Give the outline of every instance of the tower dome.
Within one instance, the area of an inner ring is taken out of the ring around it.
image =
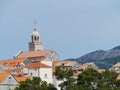
[[[36,30],[37,31],[34,30],[32,34],[32,36],[40,36],[39,32]]]
[[[38,33],[38,28],[36,22],[35,23],[34,30],[32,34],[32,36],[40,36],[39,31]]]
[[[31,36],[31,40],[33,41],[29,42],[29,50],[32,51],[39,50],[43,50],[43,45],[41,41],[40,40],[40,35],[38,31],[37,24],[35,22],[34,30]]]
[[[40,35],[37,29],[38,29],[36,24],[35,22],[34,30],[31,36],[32,40],[32,42],[39,42],[40,40]]]

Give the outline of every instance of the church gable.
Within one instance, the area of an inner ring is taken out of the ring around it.
[[[3,81],[0,83],[0,90],[14,90],[15,87],[18,86],[19,83],[18,83],[14,77],[10,74],[8,74],[8,76],[4,78],[3,77]]]
[[[0,83],[3,84],[11,84],[15,85],[19,84],[11,74],[10,74]]]
[[[55,61],[59,60],[59,56],[58,55],[54,50],[50,49],[46,56],[47,59],[45,60]]]

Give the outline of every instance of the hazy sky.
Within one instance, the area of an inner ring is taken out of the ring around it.
[[[59,55],[61,59],[72,58],[76,58],[88,53],[89,52],[99,49],[102,49],[107,50],[116,46],[120,45],[120,0],[0,0],[0,54],[0,59],[7,59],[11,58],[21,49],[25,51],[29,50],[28,49],[28,44],[31,40],[30,36],[33,31],[34,23],[35,19],[37,22],[38,26],[41,37],[41,41],[44,43],[44,48],[47,49],[51,48],[55,50]]]

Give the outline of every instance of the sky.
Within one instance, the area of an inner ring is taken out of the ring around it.
[[[39,31],[41,40],[44,44],[44,49],[54,49],[60,57],[61,61],[62,59],[73,58],[77,58],[88,53],[99,49],[108,50],[116,46],[120,46],[120,0],[0,0],[0,59],[9,59],[16,55],[16,53],[20,51],[20,50],[27,51],[28,51],[28,44],[31,40],[31,34],[33,31],[34,25],[34,21],[36,21],[37,22],[38,30]]]

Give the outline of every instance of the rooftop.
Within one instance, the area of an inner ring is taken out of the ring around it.
[[[52,68],[50,66],[43,64],[39,62],[34,62],[36,63],[31,63],[28,65],[24,67],[28,68]]]
[[[25,60],[27,59],[25,58],[17,58],[13,59],[5,60],[0,60],[0,64],[5,64],[12,67],[19,64]]]
[[[39,50],[37,51],[30,51],[22,52],[15,58],[24,58],[37,57],[41,57],[46,55],[50,50]]]

